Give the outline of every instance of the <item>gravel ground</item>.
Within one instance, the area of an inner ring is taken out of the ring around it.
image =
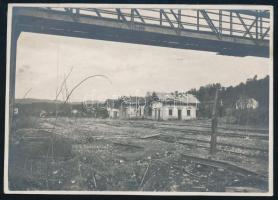
[[[186,122],[186,126],[180,123],[170,122],[155,123],[147,120],[127,121],[85,118],[58,118],[56,122],[54,118],[40,118],[26,124],[19,122],[10,138],[9,177],[9,186],[11,190],[62,190],[117,191],[170,191],[199,192],[250,191],[266,192],[268,187],[266,181],[220,167],[210,166],[184,159],[181,155],[186,154],[209,159],[208,148],[197,147],[203,142],[197,142],[200,140],[209,141],[209,135],[192,133],[185,128],[201,130],[202,121]],[[267,177],[268,171],[268,163],[267,154],[253,152],[252,156],[245,156],[238,153],[252,154],[250,151],[229,147],[228,150],[237,154],[220,151],[212,158],[227,162],[253,171]],[[267,140],[223,136],[219,136],[219,142],[261,148],[268,152]],[[193,145],[187,145],[179,143],[179,137],[190,138]],[[239,127],[230,130],[235,132]],[[183,132],[179,131],[182,126]]]

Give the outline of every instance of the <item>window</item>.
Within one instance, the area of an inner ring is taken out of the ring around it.
[[[191,114],[191,110],[187,110],[187,116],[190,116]]]
[[[172,116],[172,109],[169,109],[169,116]]]

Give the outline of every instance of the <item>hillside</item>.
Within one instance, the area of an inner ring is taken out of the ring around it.
[[[269,76],[258,80],[256,75],[253,78],[247,79],[245,83],[240,83],[239,85],[226,87],[221,86],[219,83],[211,84],[204,86],[202,86],[198,89],[191,89],[188,93],[195,95],[199,99],[201,103],[199,113],[199,117],[210,117],[212,110],[212,106],[215,96],[216,88],[219,88],[219,105],[221,101],[221,106],[218,107],[219,111],[219,115],[222,117],[236,117],[238,123],[257,123],[268,124],[269,99]],[[235,102],[241,97],[254,98],[259,103],[259,107],[255,110],[243,111],[235,111]]]

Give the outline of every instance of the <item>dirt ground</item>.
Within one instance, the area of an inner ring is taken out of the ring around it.
[[[67,190],[112,191],[167,191],[200,192],[266,192],[268,188],[268,130],[256,127],[248,127],[220,124],[218,128],[218,153],[213,156],[209,155],[210,125],[209,120],[198,120],[182,122],[176,121],[166,121],[156,122],[149,120],[123,120],[80,118],[36,118],[22,119],[18,118],[10,138],[9,171],[9,184],[10,190]]]

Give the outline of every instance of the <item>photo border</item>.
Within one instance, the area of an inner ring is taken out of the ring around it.
[[[225,195],[234,196],[273,196],[273,184],[274,178],[273,169],[273,152],[273,137],[274,133],[273,128],[273,107],[273,86],[274,82],[273,75],[274,66],[273,55],[273,34],[274,16],[273,7],[268,5],[224,5],[180,5],[158,4],[86,4],[77,4],[67,3],[59,4],[45,3],[41,4],[25,3],[16,3],[14,4],[9,4],[8,7],[7,40],[6,73],[6,90],[5,123],[5,129],[4,174],[4,192],[7,194],[64,194],[68,195],[73,194],[77,194],[86,195],[90,194],[103,195],[148,195],[161,196],[159,195],[168,196],[177,196],[184,195],[197,196],[201,195],[212,196],[227,196]],[[272,67],[270,75],[269,90],[270,94],[269,105],[269,165],[269,192],[265,193],[239,193],[217,192],[139,192],[133,191],[131,192],[123,191],[59,191],[10,191],[8,188],[8,166],[9,132],[9,95],[10,83],[9,79],[10,75],[10,58],[11,36],[11,21],[12,15],[11,8],[18,6],[27,7],[42,7],[47,6],[51,6],[64,7],[64,6],[71,7],[83,7],[90,6],[110,8],[120,7],[121,8],[133,8],[131,7],[140,8],[162,8],[179,8],[190,9],[194,8],[219,9],[227,7],[230,9],[254,9],[258,8],[263,9],[269,9],[271,14],[270,15],[270,22],[271,26],[270,35],[270,59]]]

